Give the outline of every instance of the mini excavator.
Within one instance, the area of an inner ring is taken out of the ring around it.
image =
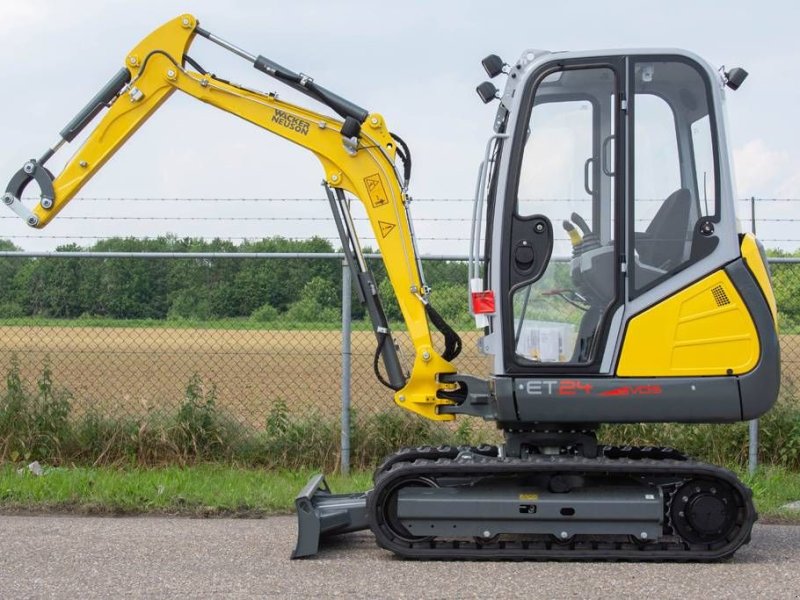
[[[777,401],[780,376],[776,305],[763,248],[753,236],[739,232],[724,112],[725,87],[736,90],[748,75],[743,68],[714,69],[696,55],[672,48],[560,53],[529,49],[512,65],[491,54],[482,63],[490,78],[505,77],[503,91],[487,80],[476,89],[482,101],[499,103],[478,175],[469,252],[468,303],[483,336],[479,348],[492,359],[491,373],[480,376],[459,373],[454,363],[462,340],[431,305],[409,214],[410,149],[378,113],[370,112],[264,56],[254,56],[206,30],[188,13],[168,22],[148,35],[125,58],[123,67],[71,122],[41,158],[28,160],[9,182],[2,201],[33,227],[41,228],[54,218],[114,153],[176,90],[239,117],[311,151],[322,162],[325,189],[354,279],[376,335],[375,370],[398,406],[438,422],[468,416],[495,422],[505,440],[498,446],[405,448],[387,457],[375,472],[373,490],[359,494],[333,495],[321,474],[312,478],[296,499],[299,530],[294,557],[312,556],[327,536],[370,528],[380,546],[400,556],[419,559],[563,559],[708,561],[727,558],[749,540],[756,516],[749,489],[729,470],[694,460],[673,448],[606,446],[596,438],[600,423],[728,423],[759,417]],[[333,118],[231,82],[206,71],[186,52],[197,35],[249,61],[256,69],[316,101],[339,116]],[[411,370],[404,368],[352,223],[348,194],[363,202],[415,351]],[[101,113],[105,113],[57,177],[44,165],[63,144],[71,141]],[[31,210],[21,202],[24,188],[35,181],[42,197]],[[431,325],[443,333],[443,350],[434,347]]]

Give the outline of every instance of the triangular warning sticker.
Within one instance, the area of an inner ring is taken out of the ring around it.
[[[382,238],[386,238],[391,231],[395,228],[395,224],[382,221],[378,221],[380,227]]]

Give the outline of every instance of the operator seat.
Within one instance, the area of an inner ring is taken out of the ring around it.
[[[687,238],[691,231],[690,223],[691,195],[688,189],[680,188],[674,192],[664,201],[644,233],[636,233],[636,247],[641,263],[658,268],[664,271],[669,271],[684,262]]]

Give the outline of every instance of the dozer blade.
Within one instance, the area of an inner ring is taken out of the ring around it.
[[[318,552],[321,540],[330,536],[367,529],[367,497],[369,492],[336,495],[332,493],[323,475],[319,474],[311,477],[308,483],[300,492],[295,500],[296,511],[298,520],[298,534],[296,546],[292,554],[293,559],[313,556]]]

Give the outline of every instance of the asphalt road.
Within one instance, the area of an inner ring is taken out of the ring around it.
[[[458,563],[402,561],[377,548],[368,534],[350,535],[311,560],[292,561],[288,559],[295,539],[294,517],[277,517],[260,520],[161,518],[100,518],[53,516],[1,516],[0,521],[0,598],[37,597],[84,598],[111,597],[180,597],[415,598],[666,598],[719,600],[725,598],[800,598],[800,526],[756,526],[751,544],[738,552],[732,561],[715,564],[571,563]]]

